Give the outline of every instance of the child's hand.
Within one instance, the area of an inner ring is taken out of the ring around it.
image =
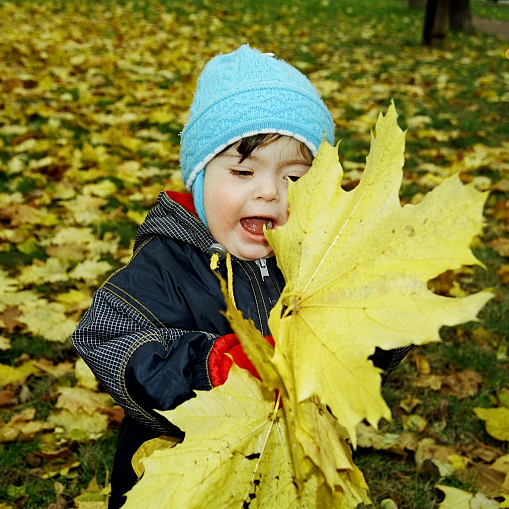
[[[261,379],[253,365],[246,355],[238,339],[236,334],[228,334],[217,339],[209,355],[208,363],[210,378],[214,387],[224,384],[227,379],[233,362],[238,366],[249,371],[254,377]],[[272,345],[274,345],[274,341],[271,335],[264,338]]]

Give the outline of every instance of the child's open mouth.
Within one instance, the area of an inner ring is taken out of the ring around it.
[[[251,217],[247,218],[243,218],[240,222],[243,228],[247,230],[248,232],[259,235],[263,235],[265,229],[271,229],[275,227],[275,222],[271,218],[263,217]]]

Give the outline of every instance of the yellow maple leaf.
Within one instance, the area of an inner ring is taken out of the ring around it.
[[[302,490],[312,470],[318,478],[324,480],[333,492],[340,491],[343,495],[343,503],[340,507],[355,507],[361,501],[368,502],[367,486],[361,473],[353,463],[349,446],[346,442],[347,434],[345,428],[340,425],[325,406],[315,397],[299,402],[295,401],[295,389],[291,379],[285,379],[272,363],[274,349],[256,328],[251,320],[245,320],[228,297],[225,281],[221,281],[222,289],[226,299],[227,307],[226,316],[235,332],[241,340],[244,350],[253,363],[265,385],[271,389],[276,389],[282,398],[284,418],[292,443],[297,445],[289,449],[294,467],[294,483]],[[309,459],[314,466],[310,468],[304,467]],[[325,442],[328,447],[322,447]],[[306,460],[301,457],[303,453]]]
[[[91,195],[103,198],[107,198],[114,195],[118,192],[117,186],[113,182],[109,180],[104,180],[99,183],[93,184],[89,184],[83,187],[83,194],[87,195]]]
[[[133,456],[131,462],[133,468],[138,478],[141,478],[144,473],[145,469],[143,464],[143,460],[157,450],[165,450],[174,446],[182,442],[182,438],[178,438],[166,436],[161,436],[156,438],[148,440],[142,444]]]
[[[154,123],[163,124],[172,122],[175,120],[175,116],[172,112],[168,111],[162,111],[158,109],[156,109],[151,113],[149,118],[150,122]]]
[[[34,284],[49,283],[61,281],[66,281],[70,278],[67,272],[69,266],[67,261],[59,258],[48,258],[45,262],[35,259],[31,265],[23,267],[18,278],[19,282],[25,285]]]
[[[109,262],[105,261],[100,261],[96,259],[94,260],[86,260],[79,263],[73,270],[69,272],[69,277],[76,279],[82,279],[86,281],[97,282],[100,277],[104,276],[107,272],[111,271],[113,267]]]
[[[146,211],[141,211],[129,210],[126,215],[132,221],[138,225],[142,224],[146,217],[147,213]]]
[[[291,441],[283,411],[274,400],[274,395],[246,371],[233,366],[227,382],[209,392],[197,391],[197,397],[188,401],[171,411],[161,412],[170,422],[186,430],[186,440],[174,447],[153,451],[147,458],[139,459],[145,474],[128,495],[125,509],[142,507],[146,500],[150,500],[152,509],[165,509],[185,507],[189,509],[205,507],[235,508],[249,505],[250,509],[283,507],[287,508],[320,507],[341,508],[345,498],[355,506],[366,499],[364,492],[356,493],[343,483],[334,492],[328,488],[319,472],[305,455],[300,456],[301,465],[297,465],[290,459],[295,456],[289,449],[300,449],[299,444]],[[308,476],[300,489],[295,482],[295,468],[307,470]],[[357,468],[347,459],[345,467],[353,470]],[[323,416],[315,410],[316,417],[333,420],[332,416]],[[336,452],[335,444],[326,443]]]
[[[141,164],[137,161],[131,160],[129,161],[124,161],[116,166],[115,175],[123,181],[127,183],[134,184],[139,184],[140,180],[144,177],[144,173]]]
[[[73,363],[67,361],[59,363],[55,365],[50,359],[41,358],[33,362],[33,365],[40,370],[51,375],[56,378],[61,377],[74,371]]]
[[[60,387],[55,411],[51,413],[47,420],[54,425],[62,427],[66,436],[71,436],[79,440],[97,439],[105,433],[108,427],[108,419],[105,414],[98,411],[109,406],[110,399],[109,395],[102,393],[98,393],[88,389],[79,387]]]
[[[100,488],[95,477],[91,481],[88,486],[78,497],[74,498],[74,502],[77,509],[107,509],[108,503],[108,497],[111,491],[110,485],[106,485],[105,488]]]
[[[48,416],[47,421],[55,426],[62,428],[64,436],[69,437],[77,441],[85,441],[98,439],[106,433],[108,426],[108,420],[106,415],[98,413],[95,415],[90,415],[81,410],[74,414],[66,410],[58,410],[53,412]]]
[[[15,367],[3,364],[0,364],[0,387],[6,386],[11,383],[22,383],[30,376],[40,371],[38,367],[34,365],[33,361],[29,360],[17,367]]]
[[[504,504],[500,504],[497,500],[489,498],[482,493],[472,494],[459,489],[443,485],[434,486],[444,492],[445,498],[443,502],[439,505],[439,509],[496,509],[504,507],[508,507]],[[504,497],[496,497],[500,499]]]
[[[51,244],[55,245],[76,244],[89,244],[93,243],[98,239],[90,227],[72,227],[64,226],[57,229],[55,235],[50,240]]]
[[[80,356],[77,360],[75,364],[75,374],[77,382],[77,385],[81,386],[81,387],[95,391],[98,389],[98,381],[97,379],[89,367],[83,360]]]
[[[509,408],[502,407],[496,408],[484,408],[478,407],[473,410],[478,417],[486,422],[486,431],[495,438],[502,441],[509,441]]]
[[[90,415],[94,415],[96,413],[98,408],[107,408],[111,399],[109,395],[105,393],[98,393],[87,388],[79,387],[59,387],[59,396],[55,408],[64,409],[75,415],[77,415],[80,410]]]
[[[17,306],[23,302],[30,300],[34,300],[37,298],[37,294],[32,291],[19,291],[19,281],[9,276],[4,270],[0,269],[0,312],[2,312],[8,307],[13,307]]]
[[[104,218],[104,213],[101,208],[107,203],[106,199],[98,197],[80,195],[71,200],[63,202],[63,206],[67,209],[77,223],[81,225],[96,224],[101,222]]]
[[[72,260],[81,261],[85,258],[86,254],[86,250],[84,247],[77,244],[64,244],[56,246],[52,245],[46,247],[45,251],[48,256],[60,259],[67,260]]]
[[[42,216],[42,214],[40,210],[34,207],[24,204],[12,203],[2,208],[2,214],[3,218],[9,218],[11,226],[18,226],[26,224],[34,225],[39,224]]]
[[[90,289],[86,288],[87,289],[79,289],[81,290],[71,289],[69,292],[60,294],[56,296],[56,300],[63,305],[67,312],[68,311],[85,310],[89,308],[92,303],[92,297]]]
[[[0,350],[7,350],[11,348],[11,344],[10,339],[4,336],[0,335]],[[4,325],[3,324],[3,320],[0,319],[0,326]]]
[[[75,329],[77,325],[77,321],[67,317],[65,314],[65,309],[63,305],[55,302],[49,302],[45,299],[39,299],[35,301],[29,301],[23,304],[20,308],[23,314],[17,320],[26,324],[28,330],[34,334],[39,335],[50,341],[64,342],[68,340]]]
[[[459,489],[443,485],[436,485],[435,487],[441,490],[445,495],[444,501],[440,504],[439,509],[471,509],[470,502],[473,497],[472,494]]]
[[[493,296],[487,291],[461,298],[449,298],[436,295],[427,289],[427,281],[448,269],[455,269],[464,264],[480,264],[469,249],[470,240],[483,229],[482,212],[486,194],[478,192],[472,185],[463,186],[457,176],[451,176],[416,205],[400,205],[398,193],[402,177],[404,134],[398,126],[396,109],[392,104],[386,115],[379,117],[363,177],[355,189],[347,193],[341,187],[342,170],[335,149],[324,141],[310,171],[289,189],[290,218],[284,226],[266,232],[285,277],[286,285],[278,303],[271,313],[269,324],[276,342],[276,351],[272,362],[285,380],[294,380],[297,402],[315,395],[330,407],[355,443],[355,425],[365,419],[374,427],[382,417],[390,419],[390,412],[380,393],[380,372],[368,359],[377,346],[387,350],[399,347],[439,340],[438,329],[444,325],[453,325],[475,319],[479,309]]]
[[[45,431],[53,429],[54,426],[50,423],[43,421],[39,421],[35,420],[35,409],[31,408],[28,408],[13,416],[7,424],[0,426],[0,442],[6,442],[30,439],[36,434]]]

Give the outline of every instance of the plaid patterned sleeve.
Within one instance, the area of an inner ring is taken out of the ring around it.
[[[149,342],[158,342],[167,352],[184,335],[191,332],[173,328],[157,328],[131,306],[117,296],[102,287],[96,292],[93,303],[82,319],[72,338],[73,344],[78,352],[110,395],[131,417],[155,431],[165,434],[172,433],[173,427],[165,424],[145,409],[130,396],[126,386],[125,371],[130,358],[140,347]],[[206,333],[196,332],[210,338],[216,337]]]

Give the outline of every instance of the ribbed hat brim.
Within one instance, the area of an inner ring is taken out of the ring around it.
[[[329,112],[317,94],[316,99],[307,92],[291,85],[267,82],[262,84],[258,83],[254,87],[246,86],[214,99],[200,113],[199,117],[191,118],[182,133],[181,163],[186,187],[190,190],[196,176],[212,158],[228,146],[247,136],[263,133],[277,133],[293,137],[302,142],[316,155],[317,149],[324,136],[330,143],[334,143],[334,132],[333,123]],[[260,95],[265,99],[260,101]]]

